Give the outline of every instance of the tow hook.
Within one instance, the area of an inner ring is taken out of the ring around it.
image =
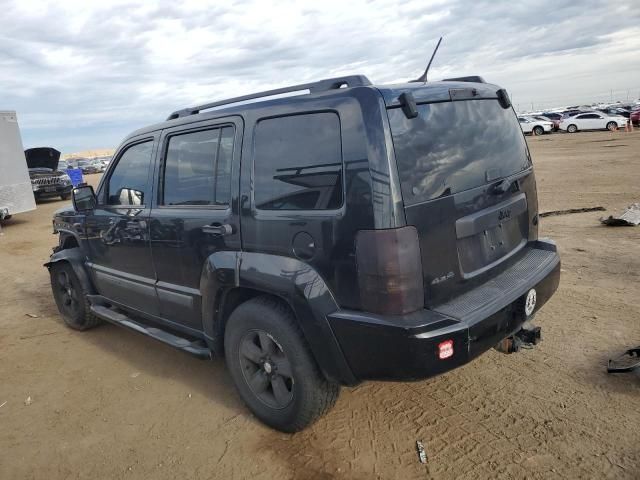
[[[513,335],[502,340],[494,347],[497,350],[502,353],[509,354],[517,352],[522,348],[531,348],[536,345],[541,341],[541,327],[535,326],[527,322],[523,326],[520,330]]]

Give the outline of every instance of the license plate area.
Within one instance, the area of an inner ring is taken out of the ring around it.
[[[526,197],[524,193],[519,193],[508,200],[456,220],[457,249],[460,268],[464,279],[470,278],[487,270],[516,252],[526,245],[528,234],[528,213]]]
[[[55,192],[57,187],[55,186],[45,186],[44,189],[45,192]]]

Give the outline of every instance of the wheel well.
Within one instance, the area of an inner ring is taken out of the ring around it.
[[[77,240],[74,235],[66,234],[67,235],[61,234],[60,241],[60,250],[62,250],[79,247],[79,245]]]
[[[295,313],[289,304],[279,296],[255,289],[242,287],[238,287],[222,292],[216,302],[219,307],[215,313],[215,326],[214,330],[216,335],[216,348],[221,352],[223,351],[224,337],[224,333],[227,321],[230,316],[237,307],[243,303],[253,298],[260,296],[267,296],[272,298],[282,304],[292,312],[295,318]]]

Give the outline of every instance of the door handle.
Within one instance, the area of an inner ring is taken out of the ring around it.
[[[220,225],[206,225],[201,227],[202,232],[207,234],[224,236],[229,235],[233,233],[233,229],[232,225],[226,224]]]

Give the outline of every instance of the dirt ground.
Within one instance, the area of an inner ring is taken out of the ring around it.
[[[544,340],[537,348],[508,356],[491,350],[471,364],[434,379],[416,383],[367,383],[353,389],[344,389],[334,409],[310,429],[292,436],[272,431],[250,415],[235,392],[222,360],[201,361],[138,334],[108,325],[83,333],[67,330],[58,315],[50,291],[47,271],[42,266],[56,240],[51,233],[51,215],[63,201],[40,203],[36,211],[16,216],[4,226],[0,247],[0,479],[170,479],[183,478],[322,479],[591,478],[640,479],[640,376],[635,374],[607,375],[606,359],[640,343],[640,227],[611,228],[599,225],[600,212],[543,218],[540,233],[558,241],[563,263],[561,286],[556,296],[539,312],[536,323],[543,327]],[[609,215],[640,199],[640,131],[548,135],[529,139],[537,174],[541,211],[604,205]],[[426,465],[418,463],[415,440],[423,441],[429,459]]]

